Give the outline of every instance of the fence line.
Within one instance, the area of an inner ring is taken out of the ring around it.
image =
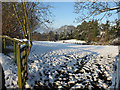
[[[19,39],[13,38],[6,36],[0,36],[1,39],[2,37],[3,41],[2,40],[3,44],[3,47],[5,50],[6,46],[6,41],[7,39],[11,41],[12,43],[13,41],[14,47],[14,58],[17,63],[17,67],[18,77],[18,85],[20,90],[25,88],[26,81],[28,78],[28,52],[27,52],[29,47],[28,46],[28,41],[24,41]]]

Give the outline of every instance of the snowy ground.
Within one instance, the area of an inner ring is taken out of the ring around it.
[[[29,56],[29,80],[27,80],[28,86],[30,87],[39,86],[51,88],[64,88],[68,89],[79,88],[110,88],[114,86],[115,84],[114,71],[115,67],[115,58],[117,54],[118,56],[118,47],[116,46],[102,46],[96,45],[98,46],[90,45],[85,45],[67,44],[59,42],[39,41],[35,41],[34,40],[33,45],[31,52]],[[3,68],[5,72],[6,87],[10,88],[14,87],[12,88],[18,87],[17,82],[18,84],[17,72],[17,68],[15,62],[8,57],[2,54],[0,54],[0,61],[2,64]]]

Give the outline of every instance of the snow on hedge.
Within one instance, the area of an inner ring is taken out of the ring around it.
[[[35,41],[34,40],[33,45],[31,52],[29,56],[29,80],[27,80],[28,85],[30,88],[37,87],[57,88],[71,89],[80,88],[109,88],[115,84],[114,76],[113,76],[115,61],[115,57],[118,53],[118,47],[116,46],[109,46],[81,45],[69,44],[44,41]],[[17,87],[18,87],[17,82],[18,81],[17,74],[17,68],[15,62],[8,57],[0,53],[0,57],[2,57],[2,59],[0,59],[0,61],[2,64],[5,73],[6,87],[10,88]]]

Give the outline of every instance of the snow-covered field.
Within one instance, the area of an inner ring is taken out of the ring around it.
[[[29,78],[27,81],[28,85],[26,87],[30,86],[29,87],[33,88],[34,86],[38,87],[59,88],[69,89],[78,88],[105,88],[103,89],[109,88],[113,88],[115,84],[115,58],[118,54],[118,48],[117,46],[113,46],[85,45],[68,44],[59,42],[39,41],[34,41],[33,44],[30,55],[29,56]],[[17,67],[14,61],[10,58],[0,53],[0,61],[2,64],[4,70],[6,83],[5,87],[12,88],[18,87],[17,82],[18,84],[17,71]]]

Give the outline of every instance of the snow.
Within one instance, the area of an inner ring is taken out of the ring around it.
[[[69,40],[64,40],[65,43],[85,43],[87,42],[79,40],[73,39]]]
[[[5,86],[8,87],[12,88],[13,87],[17,87],[18,85],[17,84],[18,80],[17,73],[17,66],[16,66],[14,61],[12,60],[10,60],[12,59],[8,57],[3,54],[0,53],[0,63],[1,63],[5,74],[5,78],[6,82]],[[12,86],[12,84],[13,84],[13,85]]]
[[[71,40],[61,40],[56,42],[59,43],[65,43],[78,44],[86,44],[88,42],[79,40],[73,39],[69,39]]]
[[[20,42],[27,42],[29,40],[25,39],[21,39],[15,38],[13,39]],[[7,37],[7,36],[6,35],[6,37]]]
[[[95,85],[101,88],[110,88],[112,85],[114,88],[115,82],[114,76],[115,76],[114,66],[117,62],[115,64],[115,58],[118,54],[118,47],[116,46],[110,46],[90,45],[78,45],[66,43],[59,42],[41,41],[34,41],[33,44],[29,57],[28,65],[29,69],[29,74],[28,72],[29,77],[26,87],[28,87],[32,88],[37,85],[36,82],[38,82],[40,86],[45,86],[47,85],[50,89],[51,85],[58,88],[70,87],[71,89],[88,87],[89,88],[93,88],[94,86]],[[8,88],[14,88],[18,87],[17,82],[18,82],[17,73],[17,67],[15,61],[1,53],[0,54],[0,63],[2,64],[5,74],[5,78],[6,82],[5,86]]]
[[[26,46],[26,44],[22,44],[24,45],[20,45],[20,48],[22,48]]]

